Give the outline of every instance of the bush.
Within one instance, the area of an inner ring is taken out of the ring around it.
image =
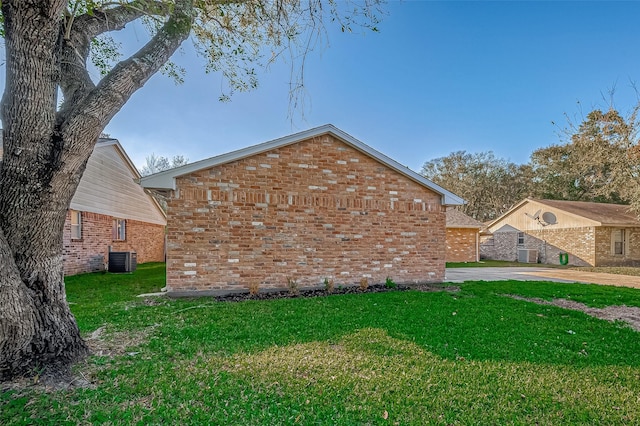
[[[397,284],[389,277],[387,277],[385,283],[385,287],[389,289],[393,289],[397,288]]]

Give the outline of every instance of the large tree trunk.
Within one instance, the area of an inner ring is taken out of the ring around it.
[[[53,374],[64,373],[71,362],[85,355],[87,350],[66,300],[62,260],[62,233],[67,209],[83,169],[71,174],[62,162],[65,145],[62,134],[55,127],[59,69],[57,64],[60,14],[65,1],[58,1],[35,8],[24,2],[3,2],[6,35],[7,69],[6,89],[2,104],[4,154],[0,169],[0,379],[39,373]],[[88,158],[91,150],[83,156]]]
[[[66,301],[62,271],[62,260],[61,256],[43,260],[39,266],[40,274],[35,273],[25,281],[20,277],[9,248],[5,241],[4,236],[0,234],[0,376],[2,380],[24,375],[67,376],[69,365],[87,354],[88,350],[79,333],[78,327]],[[37,259],[30,259],[35,263]]]
[[[119,29],[142,14],[139,9],[120,6],[104,11],[93,11],[74,20],[62,18],[67,0],[2,0],[4,22],[6,61],[6,83],[1,110],[3,125],[3,159],[0,163],[0,381],[23,375],[65,376],[71,364],[88,353],[66,299],[63,271],[63,229],[67,211],[99,134],[124,104],[169,58],[189,34],[193,17],[193,0],[177,0],[165,25],[140,51],[118,65],[96,86],[85,69],[91,39],[105,32]],[[62,105],[58,108],[58,89],[65,95]]]
[[[84,163],[71,174],[60,160],[50,159],[43,161],[32,153],[21,148],[27,135],[16,136],[9,125],[8,130],[4,134],[5,147],[0,184],[0,378],[7,378],[19,375],[45,374],[54,376],[65,375],[70,364],[88,353],[66,299],[63,270],[63,229],[68,207],[91,149],[86,153]],[[52,145],[51,136],[36,145],[43,146]],[[44,164],[40,168],[33,164]]]

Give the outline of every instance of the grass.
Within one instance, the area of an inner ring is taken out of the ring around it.
[[[139,270],[131,274],[119,274],[95,273],[76,275],[65,279],[67,294],[67,299],[77,320],[81,330],[94,330],[108,321],[119,323],[119,316],[124,316],[125,320],[129,317],[126,307],[135,302],[138,294],[157,292],[165,285],[165,263],[149,263],[138,266]]]
[[[243,425],[300,424],[640,424],[640,341],[638,333],[620,324],[598,320],[579,312],[507,298],[505,294],[545,298],[564,297],[598,307],[611,304],[640,305],[640,290],[591,285],[532,282],[467,282],[458,293],[413,291],[329,296],[317,298],[222,303],[204,299],[191,300],[139,299],[135,294],[156,291],[163,286],[163,265],[146,264],[130,275],[92,274],[67,278],[67,294],[82,331],[88,334],[104,326],[103,344],[115,349],[92,357],[77,370],[92,380],[96,388],[44,392],[34,387],[0,393],[0,424],[232,424]]]

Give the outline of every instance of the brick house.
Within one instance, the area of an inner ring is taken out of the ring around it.
[[[135,180],[141,176],[116,139],[99,139],[87,163],[86,168],[75,194],[71,202],[64,228],[64,241],[63,258],[65,275],[104,270],[110,248],[114,251],[136,251],[138,263],[164,260],[164,231],[166,223],[166,216],[158,204]],[[2,155],[2,146],[0,142],[0,159]]]
[[[398,283],[438,282],[443,280],[445,265],[445,206],[460,205],[463,200],[331,125],[317,128],[142,178],[142,187],[160,192],[168,198],[167,223],[167,290],[174,295],[216,294],[247,290],[250,285],[259,285],[262,289],[287,287],[288,280],[295,280],[301,288],[320,286],[325,279],[333,279],[336,286],[355,284],[365,277],[371,284],[384,283],[387,276]]]
[[[446,262],[477,262],[480,258],[479,243],[480,245],[480,231],[484,226],[482,223],[465,214],[456,208],[447,208],[446,213]]]
[[[527,198],[516,205],[500,217],[487,225],[487,229],[491,234],[481,241],[481,258],[499,260],[539,262],[549,264],[560,264],[560,253],[568,255],[567,260],[569,265],[584,266],[640,266],[640,219],[625,205],[571,201],[549,200],[538,200]]]

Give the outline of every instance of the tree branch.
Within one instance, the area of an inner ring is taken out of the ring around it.
[[[111,8],[94,10],[92,14],[84,14],[75,18],[73,27],[70,33],[70,38],[77,37],[84,37],[88,42],[99,35],[107,32],[121,30],[129,23],[143,16],[158,16],[165,17],[171,15],[171,9],[165,2],[159,1],[153,1],[139,0],[123,5]]]
[[[68,20],[62,33],[63,43],[61,58],[61,79],[60,84],[64,97],[64,103],[61,109],[65,110],[89,93],[95,86],[87,70],[86,64],[90,51],[91,42],[96,37],[107,32],[121,30],[129,23],[134,21],[143,16],[158,16],[165,17],[171,15],[171,8],[165,2],[157,1],[138,0],[132,2],[102,9],[96,9],[76,17],[71,16]]]
[[[173,11],[168,20],[152,39],[134,55],[116,65],[101,81],[97,86],[88,92],[86,96],[73,104],[69,103],[69,112],[63,109],[59,112],[58,121],[61,131],[73,134],[77,132],[83,133],[90,129],[102,129],[108,122],[122,107],[134,92],[141,88],[151,76],[155,74],[189,35],[194,18],[194,0],[177,0]]]

